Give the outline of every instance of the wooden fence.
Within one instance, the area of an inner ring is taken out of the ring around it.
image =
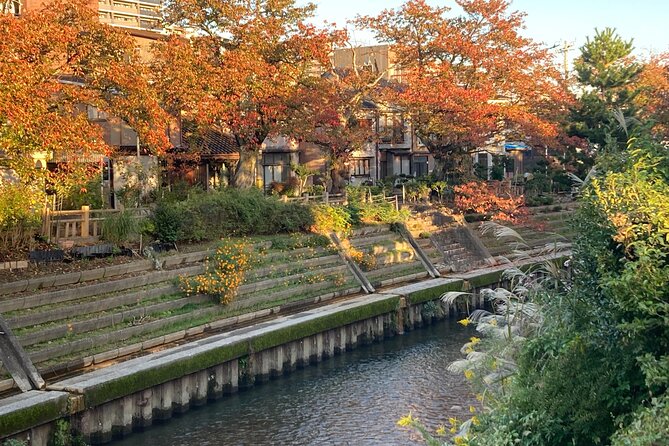
[[[346,204],[348,200],[346,194],[332,194],[324,193],[326,194],[310,196],[306,194],[300,197],[290,197],[283,196],[281,201],[290,202],[313,203],[320,202],[330,204]],[[399,201],[397,195],[386,196],[382,194],[380,195],[370,195],[367,197],[367,201],[375,203],[384,202],[389,202],[394,205],[395,209],[399,211]]]
[[[88,241],[96,241],[100,239],[103,231],[103,224],[104,220],[115,214],[121,213],[121,210],[116,209],[90,210],[89,206],[84,206],[79,210],[57,211],[45,210],[43,216],[42,236],[51,242],[57,242],[63,240]],[[132,216],[137,218],[141,217],[148,216],[151,211],[147,208],[129,208],[124,211],[130,212]]]

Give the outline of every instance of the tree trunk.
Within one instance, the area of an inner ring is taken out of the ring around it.
[[[256,176],[257,152],[255,151],[241,148],[240,153],[240,158],[237,164],[235,172],[231,180],[231,185],[236,188],[249,188],[255,185]]]
[[[435,167],[433,172],[436,178],[446,181],[451,184],[456,184],[466,182],[474,179],[473,166],[473,162],[470,154],[466,152],[462,152],[456,151],[435,158]]]
[[[345,171],[344,169],[333,167],[331,170],[331,174],[332,184],[330,192],[332,194],[340,194],[344,192],[346,184]]]

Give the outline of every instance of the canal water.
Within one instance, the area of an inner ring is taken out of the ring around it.
[[[397,419],[410,412],[432,429],[447,423],[449,417],[467,418],[469,405],[476,403],[465,379],[446,371],[449,363],[462,357],[460,347],[475,333],[472,329],[459,326],[453,321],[446,321],[343,354],[202,407],[114,443],[114,446],[301,445],[403,445],[421,444],[415,434],[396,425]]]

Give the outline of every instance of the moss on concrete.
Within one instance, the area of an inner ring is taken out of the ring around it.
[[[332,329],[348,325],[352,323],[368,319],[380,315],[395,312],[399,307],[400,296],[390,296],[386,299],[362,306],[346,309],[292,326],[283,328],[257,337],[251,340],[250,344],[253,351],[257,352],[281,345]]]
[[[443,293],[454,291],[463,291],[464,280],[457,280],[452,282],[440,285],[435,287],[422,290],[411,293],[408,295],[409,303],[413,305],[435,300],[439,299]]]
[[[121,397],[132,394],[157,385],[203,370],[239,357],[248,354],[248,342],[242,341],[228,345],[192,356],[185,356],[182,360],[145,370],[103,383],[85,391],[85,399],[86,407],[90,408]]]
[[[68,399],[67,395],[63,393],[62,397],[41,402],[15,411],[0,415],[0,438],[15,434],[52,421],[68,415],[67,405]]]
[[[504,270],[500,270],[478,275],[473,277],[467,281],[469,285],[465,291],[468,291],[480,288],[489,286],[494,284],[498,284],[501,280]]]
[[[85,391],[85,397],[86,407],[94,407],[104,403],[208,368],[248,354],[252,351],[257,352],[292,341],[305,338],[314,334],[362,320],[395,311],[399,305],[399,297],[392,296],[387,299],[359,307],[352,308],[292,326],[276,330],[256,337],[248,341],[242,341],[193,356],[184,356],[183,360],[131,374],[99,385]]]

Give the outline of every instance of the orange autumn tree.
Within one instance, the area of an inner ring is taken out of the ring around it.
[[[37,11],[31,11],[20,17],[8,15],[0,16],[0,136],[0,152],[3,166],[10,169],[19,180],[27,184],[43,171],[34,170],[33,155],[37,152],[46,153],[62,163],[88,157],[92,154],[110,154],[113,148],[104,143],[101,127],[88,120],[85,106],[91,106],[124,120],[136,130],[145,144],[158,152],[166,148],[168,143],[165,132],[168,117],[162,110],[147,80],[145,69],[136,59],[135,45],[128,35],[99,22],[95,11],[89,8],[85,0],[57,0]],[[81,169],[63,169],[77,175],[81,174]]]
[[[170,108],[180,111],[185,120],[192,121],[202,130],[214,130],[231,135],[239,148],[240,158],[232,182],[236,187],[248,187],[254,185],[254,163],[263,142],[267,137],[296,134],[291,127],[295,122],[291,117],[303,97],[312,94],[308,88],[319,63],[326,64],[329,48],[327,35],[305,22],[313,13],[314,5],[297,6],[294,0],[168,0],[166,4],[166,20],[180,29],[189,31],[189,37],[175,34],[156,50],[156,82]]]
[[[652,132],[661,140],[665,140],[669,139],[669,53],[660,54],[652,56],[645,64],[639,76],[638,84],[640,92],[636,99],[637,105],[640,109],[640,115],[643,122],[652,124]]]
[[[313,144],[320,148],[328,161],[332,183],[332,192],[337,193],[342,192],[348,172],[348,164],[354,152],[361,150],[373,143],[376,135],[374,123],[377,106],[374,101],[380,95],[385,72],[379,73],[360,69],[355,51],[344,32],[333,32],[332,37],[332,51],[339,47],[341,51],[351,51],[352,67],[337,67],[332,56],[328,66],[324,66],[319,76],[314,76],[299,96],[299,103],[294,104],[291,127],[294,135],[299,139]]]
[[[523,27],[523,14],[509,11],[510,2],[503,0],[455,0],[462,14],[456,16],[446,7],[431,7],[423,0],[410,0],[398,9],[387,9],[377,16],[357,17],[356,22],[359,27],[372,29],[379,41],[390,45],[395,55],[395,63],[403,72],[401,84],[387,90],[386,100],[403,108],[411,120],[420,139],[434,155],[443,171],[465,174],[472,168],[465,162],[470,159],[468,154],[496,138],[510,140],[523,140],[534,146],[553,145],[559,134],[559,123],[565,112],[569,97],[547,51],[517,32]]]

